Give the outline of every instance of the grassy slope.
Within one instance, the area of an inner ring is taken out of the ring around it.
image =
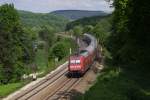
[[[46,68],[47,66],[48,61],[47,58],[48,60],[46,53],[45,55],[45,50],[43,49],[38,49],[36,53],[35,62],[38,67],[39,70],[42,70]]]
[[[124,67],[122,70],[121,68],[106,64],[105,66],[108,66],[102,73],[98,78],[96,84],[92,87],[85,93],[85,95],[80,97],[80,100],[150,100],[150,79],[149,81],[150,76],[149,72],[144,69],[137,69],[137,66],[133,67],[133,66]]]
[[[0,98],[5,96],[11,93],[12,92],[13,92],[17,89],[23,86],[23,84],[21,83],[11,83],[13,84],[1,85],[0,86]]]

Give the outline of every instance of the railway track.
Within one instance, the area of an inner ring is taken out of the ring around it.
[[[44,98],[41,100],[70,100],[70,98],[72,94],[71,90],[73,90],[83,79],[84,81],[84,78],[88,76],[91,70],[90,68],[85,74],[83,77],[77,78],[66,78],[57,88],[53,89],[53,91],[48,95]],[[94,62],[93,64],[90,66],[94,66]]]
[[[65,75],[68,73],[67,68],[68,67],[64,67],[65,69],[62,68],[58,71],[48,77],[37,84],[31,88],[26,91],[22,92],[22,93],[17,95],[13,98],[10,100],[36,100],[34,99],[39,100],[55,100],[53,99],[57,100],[60,99],[60,100],[65,97],[68,97],[68,94],[65,93],[69,93],[70,90],[74,88],[73,87],[77,85],[82,79],[83,78],[69,78]],[[45,93],[46,90],[46,88],[49,92],[46,97],[44,97],[37,99],[37,98],[41,93]]]
[[[30,99],[30,98],[38,93],[44,89],[51,84],[52,84],[58,80],[60,79],[67,74],[67,69],[66,65],[64,66],[60,69],[54,73],[38,83],[38,84],[35,85],[29,89],[25,91],[20,94],[16,95],[13,99],[14,100],[26,100]]]
[[[40,87],[35,86],[31,89],[29,89],[29,90],[25,92],[26,93],[18,96],[17,95],[15,99],[9,99],[12,100],[70,100],[71,96],[74,96],[71,94],[75,93],[71,90],[75,89],[79,82],[80,83],[83,79],[84,81],[84,78],[88,76],[86,75],[90,72],[88,70],[87,73],[83,76],[85,77],[80,78],[68,78],[65,74],[67,73],[66,69],[61,72],[59,71],[56,73],[58,74],[56,78],[56,76],[51,79],[51,78],[50,77],[46,79],[50,79],[48,82],[44,83],[43,84],[43,85],[38,86]],[[44,94],[46,96],[41,96]],[[54,76],[53,74],[52,76]],[[41,84],[40,82],[39,84]]]
[[[43,99],[46,100],[61,100],[65,98],[66,100],[69,96],[69,91],[75,87],[73,86],[75,86],[83,79],[81,78],[74,78],[72,79],[66,79],[60,86],[55,89],[55,91],[54,91],[45,98]]]
[[[73,90],[75,86],[77,86],[78,83],[82,81],[81,80],[85,77],[86,77],[89,72],[88,70],[87,72],[83,77],[79,78],[69,78],[66,76],[67,70],[67,69],[66,67],[63,71],[61,70],[54,74],[58,74],[52,78],[46,78],[50,80],[48,81],[37,87],[38,86],[32,87],[34,88],[27,91],[26,92],[26,93],[19,96],[14,100],[70,100],[71,94],[72,96],[71,90]],[[42,95],[44,94],[45,96]]]

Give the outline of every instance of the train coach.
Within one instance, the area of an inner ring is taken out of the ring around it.
[[[88,46],[79,51],[79,53],[71,56],[70,55],[68,67],[69,75],[78,75],[82,76],[90,67],[94,61],[95,57],[96,59],[97,53],[97,42],[96,38],[89,34],[84,34],[84,39],[88,45]]]

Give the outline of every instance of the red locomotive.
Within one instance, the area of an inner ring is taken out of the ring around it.
[[[97,43],[96,38],[89,34],[84,34],[85,40],[87,42],[88,46],[85,48],[81,50],[80,49],[80,53],[75,55],[70,56],[69,61],[68,68],[69,74],[75,74],[73,73],[77,74],[82,75],[89,69],[93,62],[96,57],[97,53]]]

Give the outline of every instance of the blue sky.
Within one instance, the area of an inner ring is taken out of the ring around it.
[[[110,8],[109,7],[109,3],[104,0],[0,0],[0,5],[4,4],[5,3],[13,3],[15,7],[16,8],[20,10],[23,10],[35,12],[46,13],[57,10],[98,10],[108,12],[110,12],[114,9]]]

